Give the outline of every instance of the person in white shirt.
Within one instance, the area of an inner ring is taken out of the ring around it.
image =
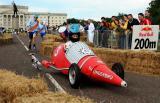
[[[88,28],[88,38],[89,42],[93,43],[94,33],[95,27],[93,23],[92,24],[92,20],[89,19],[88,22],[89,23]]]

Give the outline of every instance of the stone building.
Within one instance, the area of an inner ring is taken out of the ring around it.
[[[67,14],[65,13],[57,13],[41,12],[29,12],[28,10],[28,6],[19,6],[19,5],[17,6],[18,10],[18,16],[17,14],[16,19],[13,15],[13,9],[12,5],[0,5],[0,27],[3,27],[7,29],[17,29],[17,28],[25,30],[26,26],[26,24],[29,20],[29,19],[33,18],[33,15],[38,15],[40,20],[46,20],[48,24],[49,27],[64,24],[62,23],[66,22],[67,18]]]

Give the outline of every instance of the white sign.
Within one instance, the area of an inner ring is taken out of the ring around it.
[[[159,30],[159,26],[157,25],[135,25],[134,27],[133,25],[133,30],[132,45],[131,50],[157,50],[158,40]]]

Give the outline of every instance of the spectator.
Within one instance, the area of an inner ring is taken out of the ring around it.
[[[108,39],[107,28],[105,24],[105,22],[101,22],[100,24],[99,33],[99,42],[100,46],[104,47],[108,47]]]
[[[128,29],[132,31],[133,27],[133,25],[139,25],[139,21],[137,19],[133,18],[133,15],[132,14],[128,14],[128,18],[129,20],[128,25]]]
[[[150,20],[152,25],[152,19],[148,10],[145,10],[145,14],[144,12],[145,18],[146,18]]]
[[[132,14],[129,14],[128,17],[129,21],[128,22],[128,48],[131,49],[132,42],[132,38],[133,28],[134,25],[139,25],[139,21],[137,19],[133,18]]]
[[[106,23],[105,17],[102,17],[101,20],[102,23],[103,21],[103,25],[107,28],[109,28],[110,25],[107,21]]]
[[[97,25],[96,30],[100,30],[101,24],[101,22],[97,22]]]
[[[95,27],[92,21],[92,20],[89,19],[88,22],[89,23],[88,30],[88,38],[89,42],[93,43],[94,33]]]
[[[64,22],[62,27],[59,27],[59,29],[64,28],[66,29],[62,32],[59,32],[61,37],[62,37],[65,42],[67,41],[69,36],[68,29],[68,24],[65,22]]]
[[[84,30],[87,31],[88,29],[88,23],[86,22],[84,22]]]
[[[112,21],[113,34],[113,36],[116,40],[116,48],[120,48],[119,37],[121,29],[120,26],[119,19],[116,18],[114,21],[113,23]]]
[[[145,18],[143,13],[139,13],[138,16],[138,17],[140,21],[140,25],[151,25],[152,24],[150,20],[146,18]]]
[[[99,31],[101,27],[101,22],[97,22],[97,24],[96,29],[94,33],[95,33],[94,36],[94,44],[96,47],[100,46],[100,42],[101,38],[100,40],[101,36],[100,38],[101,34]]]
[[[121,49],[125,49],[126,47],[126,43],[127,45],[126,41],[128,41],[126,39],[127,35],[126,37],[128,30],[128,20],[129,22],[128,17],[129,16],[125,15],[123,16],[123,20],[120,21],[120,27],[122,28],[122,32],[121,32],[119,37],[120,41],[120,47]]]
[[[111,30],[115,30],[117,27],[117,26],[115,22],[117,19],[115,16],[112,16],[112,20],[110,28]]]

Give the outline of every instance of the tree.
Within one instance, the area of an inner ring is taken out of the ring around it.
[[[154,24],[159,25],[160,25],[160,0],[152,0],[149,4],[150,7],[148,7],[148,10],[151,15],[152,19]]]

